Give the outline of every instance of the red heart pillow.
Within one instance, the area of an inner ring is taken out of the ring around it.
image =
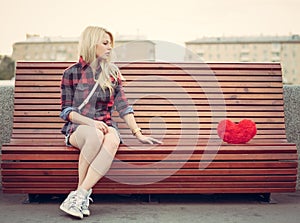
[[[227,119],[219,122],[217,130],[218,132],[219,137],[225,142],[232,144],[238,144],[245,143],[249,141],[255,136],[257,132],[256,125],[253,121],[245,119],[241,121],[237,124]]]

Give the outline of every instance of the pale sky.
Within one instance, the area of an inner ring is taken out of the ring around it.
[[[84,28],[89,25],[95,25],[105,27],[114,34],[131,35],[142,34],[150,40],[168,41],[177,44],[203,37],[230,36],[279,35],[300,34],[300,0],[194,0],[186,0],[182,1],[170,0],[67,0],[0,0],[0,18],[1,22],[0,37],[0,54],[10,55],[12,51],[12,43],[26,40],[26,34],[37,34],[45,36],[78,37]]]

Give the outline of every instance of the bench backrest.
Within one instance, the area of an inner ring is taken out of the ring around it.
[[[124,86],[129,102],[133,104],[136,119],[140,126],[146,134],[159,135],[164,134],[171,138],[177,135],[183,135],[188,138],[197,134],[204,138],[218,138],[216,128],[219,121],[226,118],[236,122],[246,118],[256,122],[258,131],[255,140],[277,140],[286,141],[284,117],[283,96],[281,66],[277,63],[211,63],[207,64],[197,63],[179,63],[171,64],[159,62],[136,62],[132,63],[117,63],[127,81]],[[67,62],[18,62],[16,72],[13,133],[12,138],[40,137],[53,138],[62,138],[60,132],[63,122],[59,117],[60,109],[60,82],[63,71],[73,63]],[[129,137],[130,133],[120,118],[114,117],[118,121],[121,134]]]

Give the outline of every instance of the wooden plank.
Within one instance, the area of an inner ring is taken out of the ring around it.
[[[160,182],[210,182],[250,182],[248,183],[255,182],[296,182],[298,176],[294,175],[270,175],[272,176],[267,175],[247,176],[243,175],[235,176],[192,176],[194,177],[186,176],[175,176],[173,175],[161,180]],[[3,182],[78,182],[78,176],[48,176],[42,175],[44,176],[3,176]],[[134,185],[141,182],[146,178],[143,176],[118,176],[119,182],[132,182]],[[99,185],[104,182],[115,182],[115,181],[106,177],[104,177],[99,181]],[[148,181],[157,182],[157,176],[147,176]]]
[[[250,169],[271,168],[293,168],[297,167],[297,163],[288,161],[277,161],[279,162],[271,161],[258,161],[254,163],[245,161],[247,162],[201,162],[202,165],[206,166],[206,169],[216,169],[223,168],[232,169],[241,168],[245,169],[250,168]],[[76,169],[78,166],[78,161],[68,162],[45,162],[39,161],[37,162],[5,162],[1,164],[1,167],[5,169],[33,169],[31,168],[38,169]],[[158,163],[151,163],[151,167],[155,166],[157,168],[178,168],[179,165],[183,169],[199,169],[199,162],[160,162]],[[116,161],[112,163],[111,169],[120,169],[125,168],[129,169],[140,168],[140,167],[145,168],[146,165],[149,165],[149,162],[144,162],[140,161],[136,162],[118,162]]]
[[[13,129],[12,139],[24,139],[29,138],[29,136],[34,134],[33,139],[40,138],[51,139],[56,138],[63,139],[63,135],[60,133],[60,129]],[[251,140],[251,144],[253,142],[270,143],[274,142],[275,143],[283,143],[287,142],[286,136],[285,134],[277,135],[268,134],[270,135],[263,134],[259,134],[255,136],[255,138]],[[212,141],[219,141],[220,139],[218,135],[214,134],[203,134],[198,136],[198,139],[202,139],[205,143],[209,138],[210,142]],[[155,137],[166,139],[168,138],[173,139],[177,139],[178,141],[178,135],[165,135],[164,133],[163,138],[161,131],[159,134],[154,132],[155,133],[148,134],[148,133],[145,135],[151,135]],[[136,140],[128,131],[127,133],[121,134],[122,139],[126,140],[128,139],[132,140]],[[191,134],[184,134],[186,135],[181,134],[179,139],[183,139],[187,138],[191,140],[191,139],[195,139],[195,135]]]
[[[258,106],[245,105],[233,106],[228,105],[227,107],[224,103],[224,105],[207,105],[197,106],[192,104],[190,105],[184,105],[179,107],[175,104],[176,105],[160,105],[156,106],[146,105],[133,105],[135,111],[137,111],[141,113],[146,113],[146,115],[148,111],[166,111],[164,112],[176,110],[179,111],[200,111],[198,112],[206,111],[212,109],[214,109],[214,111],[222,111],[226,112],[231,111],[231,112],[248,111],[256,111],[260,112],[265,111],[266,113],[270,111],[276,112],[276,111],[280,112],[281,115],[282,113],[282,106],[271,105],[271,106],[264,105]],[[37,111],[42,110],[60,110],[60,107],[56,105],[34,105],[31,104],[27,105],[19,105],[15,104],[15,110],[23,110],[28,111],[33,110]]]
[[[186,76],[174,75],[165,75],[157,74],[153,73],[153,75],[144,73],[142,78],[138,74],[134,75],[131,70],[129,74],[124,74],[127,82],[133,81],[136,82],[160,82],[173,83],[173,85],[176,81],[205,82],[211,82],[216,84],[216,87],[219,82],[237,82],[241,83],[246,82],[282,82],[281,76],[271,75],[273,76],[268,76],[248,75],[240,76],[242,75],[228,76],[221,76],[209,75],[211,76],[195,75],[190,77]],[[22,82],[16,79],[16,86],[60,86],[61,81],[22,81]]]
[[[187,94],[196,93],[200,94],[217,93],[228,94],[232,93],[239,94],[253,94],[262,93],[269,94],[271,89],[265,88],[240,88],[234,87],[230,88],[230,87],[225,88],[217,87],[209,87],[211,88],[205,87],[206,88],[200,87],[192,87],[173,86],[164,86],[158,87],[160,86],[150,87],[152,86],[146,87],[125,87],[126,93],[147,93],[151,94],[158,93],[156,94],[169,93],[174,93],[186,95]],[[23,80],[23,86],[16,86],[15,93],[26,92],[30,92],[34,93],[43,92],[56,93],[61,91],[57,86],[50,87],[52,86],[52,82],[44,86],[34,86],[28,85]],[[271,92],[274,93],[282,93],[282,88],[273,88]]]
[[[251,140],[251,143],[241,144],[230,144],[224,143],[220,144],[221,142],[219,138],[208,137],[198,136],[202,140],[194,141],[190,141],[192,136],[195,140],[195,135],[187,135],[179,136],[179,135],[172,137],[168,136],[164,136],[162,145],[154,145],[141,144],[134,136],[130,135],[130,137],[122,137],[124,144],[121,144],[119,148],[122,149],[128,146],[151,147],[151,150],[153,146],[161,147],[174,146],[178,145],[180,140],[180,145],[189,146],[201,146],[204,148],[210,145],[213,146],[220,145],[224,148],[233,148],[233,149],[242,147],[246,149],[261,148],[272,148],[275,150],[277,147],[278,149],[289,148],[296,150],[295,145],[287,142],[287,140],[277,139],[272,139],[268,140],[264,139],[259,139],[255,138]],[[27,138],[12,138],[9,144],[4,146],[3,151],[4,151],[10,148],[15,151],[21,144],[23,148],[28,147],[40,147],[44,146],[48,147],[50,145],[55,146],[64,146],[64,136],[61,134],[57,134],[50,138],[44,138],[44,134],[34,135],[40,137],[30,137],[31,134],[27,134]],[[69,150],[69,146],[62,149],[66,149]],[[174,137],[178,138],[174,141]],[[11,147],[18,146],[15,148]]]
[[[232,117],[232,118],[236,117],[251,118],[249,117],[256,118],[260,118],[265,117],[265,122],[274,118],[280,117],[283,118],[284,116],[284,112],[279,110],[276,111],[275,109],[270,111],[258,111],[253,114],[253,109],[249,109],[249,111],[241,109],[240,111],[237,106],[236,110],[232,109],[233,110],[226,110],[226,107],[212,105],[211,108],[216,110],[211,111],[207,111],[204,107],[203,110],[185,110],[190,108],[184,108],[184,106],[176,105],[171,110],[167,111],[161,110],[163,108],[158,108],[155,110],[147,111],[140,109],[136,109],[135,116],[138,117],[151,117],[156,116],[154,117],[162,116],[167,117],[190,118],[187,116],[196,116],[199,112],[199,118],[205,117],[214,118]],[[61,111],[57,108],[52,110],[26,110],[20,109],[19,111],[20,106],[16,104],[16,109],[18,109],[14,111],[14,116],[24,116],[33,117],[38,116],[36,117],[43,116],[54,116],[58,117]],[[118,114],[117,112],[112,115],[116,118],[118,118]],[[132,107],[135,108],[135,106]]]
[[[199,69],[207,69],[208,67],[211,69],[233,69],[237,70],[244,69],[251,69],[255,70],[256,69],[277,70],[281,69],[280,63],[266,62],[253,62],[249,63],[245,62],[221,62],[215,63],[209,62],[211,63],[191,62],[171,62],[173,63],[167,62],[153,62],[139,61],[141,62],[135,61],[136,62],[128,61],[121,62],[115,62],[117,66],[124,68],[136,68],[136,67],[145,69],[150,68],[154,68],[159,69],[168,67],[170,68],[187,67]],[[17,61],[17,69],[24,68],[31,68],[35,69],[40,68],[60,68],[64,69],[69,66],[77,62],[78,61],[70,62],[43,62],[31,61],[33,62]]]
[[[212,129],[201,129],[199,125],[199,128],[168,128],[166,129],[165,127],[159,128],[152,128],[150,129],[144,128],[143,131],[146,135],[160,136],[173,135],[179,136],[186,135],[190,135],[195,134],[195,130],[198,135],[217,135],[216,130]],[[28,130],[32,128],[33,129],[32,133],[40,133],[42,132],[38,129],[44,130],[44,133],[49,133],[60,132],[60,130],[62,126],[61,124],[53,123],[43,123],[41,124],[37,123],[33,123],[29,125],[25,123],[14,123],[13,125],[14,129],[13,131],[15,134],[15,130],[19,128],[22,130],[24,129],[27,130],[22,132],[24,133],[29,131]],[[264,135],[274,135],[273,139],[274,137],[278,135],[285,135],[285,130],[283,129],[260,129],[257,134]],[[129,129],[119,129],[120,134],[123,135],[127,135],[131,132],[130,131]],[[47,130],[44,128],[47,127]],[[51,132],[51,128],[53,129]]]
[[[161,100],[163,98],[175,100],[179,99],[184,100],[188,100],[186,99],[193,100],[201,99],[218,100],[248,100],[256,98],[258,100],[264,100],[262,99],[271,100],[282,100],[282,94],[259,94],[255,93],[251,94],[218,94],[220,93],[204,94],[191,93],[184,95],[179,95],[170,93],[156,94],[158,95],[153,94],[149,94],[151,95],[151,98],[147,92],[145,93],[126,93],[126,97],[129,99],[137,100],[147,96],[147,98],[157,99]],[[35,99],[38,98],[59,99],[60,97],[60,93],[48,93],[42,92],[34,94],[30,93],[16,92],[15,94],[15,98],[31,98]],[[214,101],[210,102],[211,103]]]
[[[123,74],[130,74],[139,75],[143,74],[150,75],[148,74],[165,75],[213,75],[218,76],[222,75],[231,76],[237,75],[242,76],[242,75],[249,76],[252,74],[256,75],[275,76],[273,75],[281,76],[281,69],[275,69],[257,68],[259,67],[253,69],[249,67],[250,68],[245,68],[239,69],[234,67],[230,69],[226,68],[218,67],[213,68],[211,67],[206,67],[188,66],[177,66],[179,67],[171,66],[160,66],[157,63],[157,67],[153,66],[151,67],[144,64],[140,66],[131,67],[119,66],[119,68]],[[59,68],[61,67],[51,68],[45,67],[41,68],[35,67],[37,68],[22,68],[17,66],[16,72],[17,76],[26,75],[62,75],[65,69]]]
[[[179,183],[175,182],[168,183],[164,182],[162,183],[153,183],[150,185],[135,185],[115,183],[105,183],[97,184],[93,189],[100,188],[123,188],[134,189],[137,187],[141,189],[144,188],[152,189],[157,188],[161,189],[172,188],[174,189],[179,188],[226,188],[231,187],[232,189],[239,188],[250,188],[248,187],[255,188],[291,188],[295,187],[296,182],[250,182],[252,183],[246,182],[235,182],[233,185],[232,182],[208,182],[210,183],[202,182],[192,182],[184,183],[186,182]],[[52,182],[48,183],[38,182],[31,183],[25,182],[15,183],[7,182],[9,183],[4,182],[3,185],[4,188],[34,188],[32,187],[41,188],[66,188],[64,187],[71,188],[76,188],[77,184],[75,183],[68,183],[62,182],[64,183]]]
[[[213,103],[209,103],[206,99],[198,100],[200,99],[194,100],[193,98],[193,103],[195,106],[206,105],[211,104],[212,106],[219,105],[234,106],[250,105],[255,106],[263,105],[272,106],[283,106],[283,100],[274,100],[270,99],[258,100],[253,99],[245,100],[214,100]],[[53,99],[44,99],[41,101],[40,99],[28,98],[17,98],[14,100],[14,104],[17,105],[25,104],[26,105],[42,104],[51,105],[57,105],[60,110],[60,100],[55,98]],[[158,99],[154,100],[146,97],[143,97],[143,98],[136,101],[132,101],[133,105],[137,104],[138,105],[150,105],[154,103],[158,105],[163,105],[167,103],[169,104],[171,103],[164,99]],[[177,100],[172,101],[172,104],[179,105],[189,105],[192,103],[189,101],[181,99],[177,99]]]
[[[47,118],[40,116],[26,116],[28,117],[20,116],[15,116],[14,118],[14,122],[18,123],[19,122],[24,122],[22,123],[31,122],[38,122],[43,123],[41,122],[47,123],[45,122],[60,123],[64,123],[64,121],[59,117],[58,116],[54,117],[47,117]],[[272,117],[266,118],[260,117],[256,117],[251,119],[253,121],[259,126],[260,125],[266,125],[271,126],[274,124],[276,125],[281,124],[285,125],[282,118]],[[195,123],[195,119],[192,117],[185,117],[184,120],[183,120],[178,117],[164,117],[163,120],[165,123]],[[156,120],[150,117],[137,117],[136,120],[139,124],[142,123],[150,123],[148,122],[155,123],[160,123],[162,120],[158,119]],[[219,123],[215,121],[208,117],[198,117],[198,119],[199,123],[204,124],[216,124]],[[118,117],[114,117],[114,120],[118,122],[118,123],[122,123],[122,119]],[[238,118],[232,118],[231,120],[234,122],[238,122],[242,120]]]
[[[237,118],[239,117],[244,118],[265,117],[266,119],[270,118],[279,117],[284,118],[284,111],[278,112],[279,111],[271,112],[273,111],[264,112],[260,111],[260,112],[247,111],[241,112],[227,111],[229,112],[223,111],[204,111],[200,113],[199,112],[199,117],[204,117],[223,118],[227,117],[228,118]],[[170,111],[157,111],[155,112],[151,111],[147,113],[140,111],[135,112],[135,116],[138,117],[185,117],[190,116],[194,117],[197,113],[193,111],[191,111],[193,112],[177,110],[179,111],[174,110]],[[38,116],[52,116],[59,117],[60,111],[60,110],[35,111],[17,110],[18,111],[14,111],[14,116],[27,116],[31,117]]]
[[[201,83],[201,84],[196,81],[189,81],[187,82],[183,80],[184,81],[179,81],[175,83],[179,85],[179,86],[184,87],[194,87],[203,88],[201,87],[212,88],[220,87],[224,88],[228,87],[247,88],[257,87],[262,88],[282,88],[283,85],[282,82],[268,82],[270,83],[262,82],[220,82],[216,85],[215,83],[205,82]],[[27,86],[26,84],[22,84],[22,82],[33,81],[50,81],[48,82],[56,81],[56,83],[60,82],[61,80],[62,75],[61,74],[57,75],[44,75],[46,74],[41,75],[35,74],[37,75],[30,75],[18,74],[16,82],[16,86]],[[135,82],[134,85],[136,87],[152,86],[152,82]],[[161,82],[156,82],[156,86],[165,86],[165,83]],[[127,81],[126,83],[126,81],[122,83],[125,86],[132,85]]]
[[[143,176],[169,176],[170,174],[179,176],[184,175],[195,176],[212,175],[210,176],[231,175],[229,176],[238,175],[297,175],[297,169],[282,169],[284,168],[276,169],[216,169],[199,169],[201,170],[195,169],[168,169],[164,168],[160,169],[154,168],[156,169],[144,169],[140,168],[138,169],[111,169],[107,172],[106,177],[123,175],[130,176],[142,175]],[[18,175],[45,175],[49,176],[56,175],[78,175],[77,169],[41,169],[43,170],[35,169],[6,169],[1,171],[3,176],[11,175],[9,176]]]
[[[186,154],[188,157],[190,153],[199,154],[205,153],[206,155],[215,153],[222,154],[243,154],[247,153],[249,154],[288,153],[297,153],[296,149],[292,146],[262,146],[264,145],[251,146],[243,145],[245,146],[237,145],[233,146],[227,145],[195,145],[186,145],[182,142],[178,142],[177,141],[178,145],[169,145],[153,146],[133,144],[131,145],[121,145],[118,150],[119,154],[123,153],[134,154],[147,154],[151,157],[152,154],[169,154],[172,152],[178,154]],[[43,143],[43,145],[40,145],[36,142],[32,142],[16,143],[16,141],[13,145],[6,146],[3,150],[3,154],[14,153],[28,153],[32,152],[37,153],[53,153],[55,152],[60,153],[65,152],[63,153],[77,152],[77,149],[71,149],[65,146],[62,142],[54,143]],[[179,144],[184,144],[183,146]]]
[[[205,133],[205,129],[208,135],[210,131],[216,131],[216,126],[217,128],[218,123],[189,123],[184,121],[177,123],[171,123],[163,122],[164,118],[161,122],[155,123],[154,122],[148,123],[139,122],[139,126],[146,131],[155,131],[164,130],[161,133],[165,135],[170,130],[177,130],[179,129],[183,131],[188,130],[200,130],[201,128],[201,133]],[[38,122],[32,122],[32,119],[22,122],[16,120],[12,127],[17,128],[35,128],[60,129],[63,125],[65,123],[60,120],[55,120],[55,122],[51,122],[51,119],[42,123]],[[263,129],[268,130],[270,133],[272,128],[272,133],[276,132],[280,132],[285,128],[284,124],[279,124],[273,123],[275,124],[256,123],[257,131],[258,129],[258,134],[263,133]],[[130,132],[126,124],[121,122],[118,126],[121,132]],[[212,134],[216,134],[216,132],[212,132]],[[179,134],[177,135],[183,135],[184,133]]]
[[[235,160],[239,161],[260,160],[258,161],[268,160],[272,161],[273,160],[297,160],[299,156],[295,153],[287,154],[283,153],[269,154],[239,154],[238,156],[235,154],[218,154],[214,155],[204,154],[206,155],[198,154],[193,154],[190,156],[187,154],[183,156],[182,154],[173,154],[169,157],[168,154],[151,154],[151,156],[148,154],[117,154],[114,160],[131,161],[137,161],[141,160],[148,161],[158,161],[162,160],[166,161],[172,161],[176,160],[178,161],[182,160],[186,161],[187,159],[191,161],[207,161],[211,160],[218,161],[226,160],[227,161],[231,160],[231,161]],[[71,161],[78,160],[78,154],[73,154],[69,152],[67,154],[61,153],[63,154],[57,152],[56,154],[44,154],[16,153],[10,154],[2,153],[2,161],[9,160],[21,160],[19,161],[25,160],[32,161],[36,160],[37,161],[41,160],[50,161],[50,160],[55,161],[63,160],[67,161]]]
[[[96,188],[93,191],[94,194],[174,194],[178,193],[185,194],[192,194],[199,193],[197,194],[226,193],[272,193],[291,192],[295,192],[295,188],[238,188],[234,190],[231,188],[181,188],[171,189],[173,188],[163,189],[151,188],[147,189],[143,188],[143,189],[138,188],[132,189],[127,188],[123,189],[113,188]],[[18,193],[41,194],[69,194],[70,190],[75,188],[28,188],[3,188],[3,193]]]

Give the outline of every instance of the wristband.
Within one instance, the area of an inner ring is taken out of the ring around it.
[[[134,136],[138,133],[136,132],[140,132],[138,131],[142,132],[141,129],[142,128],[134,128],[136,129],[132,130],[132,133]]]

